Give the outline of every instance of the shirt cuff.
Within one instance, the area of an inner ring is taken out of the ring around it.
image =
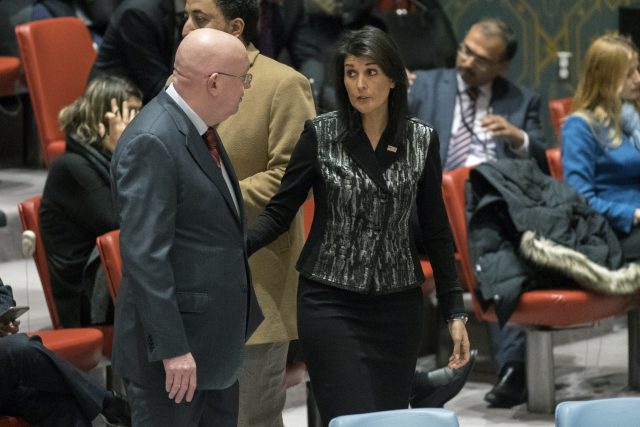
[[[529,139],[528,135],[525,131],[521,131],[523,135],[524,140],[522,145],[516,149],[512,148],[509,144],[509,148],[512,152],[516,156],[520,158],[524,158],[528,157],[529,151]]]

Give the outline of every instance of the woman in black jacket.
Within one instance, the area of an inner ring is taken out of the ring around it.
[[[74,327],[109,322],[104,305],[108,303],[106,288],[97,290],[102,296],[103,308],[91,318],[91,300],[96,271],[100,261],[93,254],[91,266],[82,277],[95,245],[96,237],[119,227],[110,192],[109,169],[111,155],[124,128],[141,106],[142,93],[133,84],[122,78],[111,76],[97,78],[91,81],[83,95],[60,112],[59,122],[66,135],[66,153],[56,160],[49,171],[40,208],[40,225],[43,242],[47,256],[52,288],[60,319],[64,327]]]
[[[313,389],[324,425],[339,415],[407,408],[422,331],[423,303],[420,285],[424,279],[409,225],[410,211],[417,205],[423,239],[433,267],[440,308],[447,321],[454,345],[448,366],[458,369],[470,359],[462,295],[455,269],[452,238],[441,194],[441,170],[437,136],[433,128],[418,120],[407,118],[407,78],[402,61],[389,37],[377,28],[367,27],[346,34],[339,43],[335,66],[336,93],[340,109],[308,122],[290,161],[279,190],[249,231],[248,244],[250,253],[269,243],[286,230],[311,189],[314,195],[315,215],[310,233],[297,264],[300,275],[298,295],[298,322],[299,334]]]

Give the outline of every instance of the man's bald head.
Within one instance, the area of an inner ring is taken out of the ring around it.
[[[233,96],[233,89],[238,89],[232,84],[239,82],[223,80],[221,74],[243,75],[248,71],[249,63],[245,47],[237,38],[229,34],[218,30],[205,28],[191,31],[182,41],[177,49],[174,66],[173,83],[176,90],[192,109],[209,125],[217,124],[229,116],[220,117],[225,109],[219,110],[218,101],[225,101],[225,95]],[[238,103],[242,96],[242,92],[238,98]]]

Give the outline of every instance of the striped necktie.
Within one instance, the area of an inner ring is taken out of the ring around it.
[[[216,131],[212,128],[210,126],[202,137],[208,149],[218,168],[221,168],[220,154],[218,148],[219,141],[215,132]]]
[[[461,118],[459,127],[452,136],[448,146],[447,159],[445,166],[445,170],[452,170],[460,167],[464,165],[469,154],[474,135],[473,129],[476,109],[476,102],[479,92],[478,87],[469,87],[460,98],[460,106]]]

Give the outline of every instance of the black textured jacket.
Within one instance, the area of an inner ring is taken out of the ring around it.
[[[500,323],[505,323],[516,307],[522,292],[533,289],[566,287],[572,285],[565,277],[546,271],[536,270],[525,262],[518,252],[521,236],[526,230],[532,230],[538,235],[584,254],[591,260],[610,269],[617,269],[622,263],[622,255],[618,240],[604,217],[592,210],[581,196],[569,186],[542,173],[532,160],[506,159],[482,164],[471,171],[466,191],[466,204],[468,224],[468,248],[477,283],[476,289],[480,302],[486,307],[493,303]]]
[[[444,317],[464,311],[454,262],[452,237],[441,193],[441,171],[437,135],[431,127],[416,119],[406,120],[406,139],[397,147],[387,128],[374,152],[363,130],[338,132],[336,113],[328,113],[306,123],[301,139],[293,153],[279,190],[247,233],[250,253],[269,243],[286,230],[312,188],[316,209],[311,230],[297,264],[300,274],[306,278],[327,285],[362,293],[381,294],[396,292],[419,286],[424,279],[414,241],[409,230],[410,211],[416,206],[420,221],[422,236],[433,267],[439,301]]]

